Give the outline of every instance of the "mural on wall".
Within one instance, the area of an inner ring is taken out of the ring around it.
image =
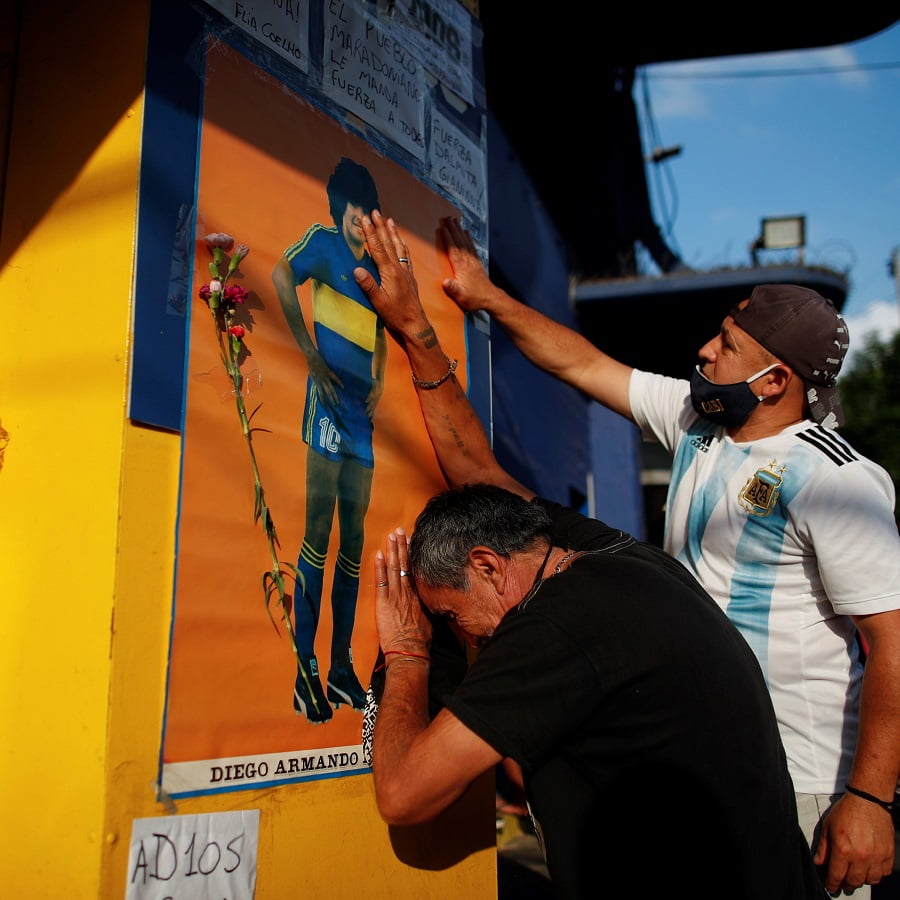
[[[182,472],[167,705],[163,737],[161,789],[172,797],[366,772],[361,752],[362,705],[378,649],[374,621],[373,555],[397,524],[409,528],[427,498],[444,485],[421,419],[405,356],[391,340],[350,274],[355,265],[370,266],[358,220],[374,206],[397,219],[409,247],[424,301],[465,386],[464,318],[439,287],[450,271],[437,241],[438,220],[459,210],[403,167],[220,40],[209,40],[199,143],[197,201],[184,406]]]

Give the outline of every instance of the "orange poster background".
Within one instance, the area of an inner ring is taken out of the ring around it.
[[[295,564],[304,528],[305,443],[299,438],[307,375],[306,362],[287,326],[270,277],[277,258],[315,222],[331,225],[325,184],[342,155],[366,166],[375,179],[383,212],[396,218],[410,248],[423,299],[448,354],[461,360],[458,373],[465,385],[465,343],[462,313],[443,295],[439,282],[450,273],[435,233],[440,216],[456,213],[452,206],[399,166],[226,46],[213,42],[208,51],[199,163],[198,214],[190,321],[176,581],[163,761],[167,763],[359,745],[362,713],[341,705],[330,722],[315,727],[294,713],[292,702],[296,663],[277,603],[271,604],[278,632],[266,615],[262,578],[272,565],[262,525],[253,521],[254,492],[249,453],[218,351],[212,315],[196,291],[210,279],[204,234],[224,231],[251,248],[235,280],[251,293],[243,311],[248,355],[242,364],[248,413],[257,408],[253,441],[264,489],[280,542],[279,559]],[[400,524],[409,529],[428,496],[445,487],[422,422],[405,355],[389,337],[385,392],[375,414],[374,443],[375,466],[352,647],[357,675],[365,688],[378,650],[373,611],[373,558],[389,530]],[[326,676],[331,634],[330,588],[339,530],[333,523],[316,649]],[[299,289],[306,321],[312,323],[308,282]]]

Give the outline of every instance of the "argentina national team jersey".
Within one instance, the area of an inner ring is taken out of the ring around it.
[[[862,671],[851,615],[866,615],[899,607],[900,571],[893,513],[893,482],[881,467],[859,455],[835,432],[807,420],[790,426],[775,436],[747,443],[734,443],[721,428],[697,416],[692,408],[688,381],[634,371],[629,394],[633,415],[646,436],[661,442],[674,457],[666,513],[665,549],[682,562],[696,577],[737,626],[757,656],[772,695],[796,790],[805,793],[830,793],[845,782],[856,743],[857,719],[845,716],[845,709],[857,709]]]
[[[333,405],[320,395],[312,378],[308,378],[302,433],[303,440],[318,453],[332,459],[351,458],[368,467],[373,467],[372,438],[373,427],[366,410],[366,402],[373,385],[373,360],[376,338],[383,325],[353,276],[353,268],[363,266],[378,280],[378,271],[367,252],[359,261],[354,257],[338,228],[314,224],[303,237],[284,252],[299,284],[312,278],[312,301],[316,347],[328,366],[343,381],[337,404]]]

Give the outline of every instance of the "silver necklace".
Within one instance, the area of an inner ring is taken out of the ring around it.
[[[552,541],[543,560],[536,573],[534,581],[531,588],[525,596],[520,602],[519,607],[523,609],[529,601],[537,592],[544,579],[542,577],[544,569],[553,549]],[[556,575],[560,574],[562,566],[573,557],[583,551],[573,551],[563,556],[556,566],[552,574]]]
[[[560,574],[563,565],[575,556],[582,551],[572,551],[561,558],[555,568],[553,574],[556,575]]]

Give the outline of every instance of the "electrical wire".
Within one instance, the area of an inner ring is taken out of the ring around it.
[[[660,137],[652,109],[649,81],[679,80],[750,79],[777,77],[816,76],[855,72],[900,69],[900,61],[829,66],[810,68],[725,71],[699,71],[695,69],[689,72],[659,71],[660,66],[676,64],[657,64],[640,67],[638,76],[641,87],[641,94],[643,130],[649,139],[651,151],[666,146]],[[682,256],[674,232],[678,208],[678,193],[673,174],[665,158],[652,165],[654,194],[662,219],[661,231],[664,237],[678,255]]]
[[[644,72],[644,77],[652,80],[685,79],[703,80],[708,79],[788,77],[810,75],[824,75],[877,70],[900,69],[900,62],[886,62],[884,63],[858,64],[843,66],[832,66],[813,68],[789,69],[744,70],[724,72],[702,72],[695,70],[683,73],[677,72]],[[673,65],[676,63],[657,64],[656,66]]]
[[[670,168],[664,160],[652,166],[655,184],[654,192],[660,209],[663,222],[661,229],[663,236],[680,258],[682,255],[673,231],[679,204],[678,191]],[[641,87],[642,119],[652,147],[663,147],[653,113],[646,68],[642,67],[639,71],[638,76]],[[668,187],[668,201],[663,181],[664,177]]]

